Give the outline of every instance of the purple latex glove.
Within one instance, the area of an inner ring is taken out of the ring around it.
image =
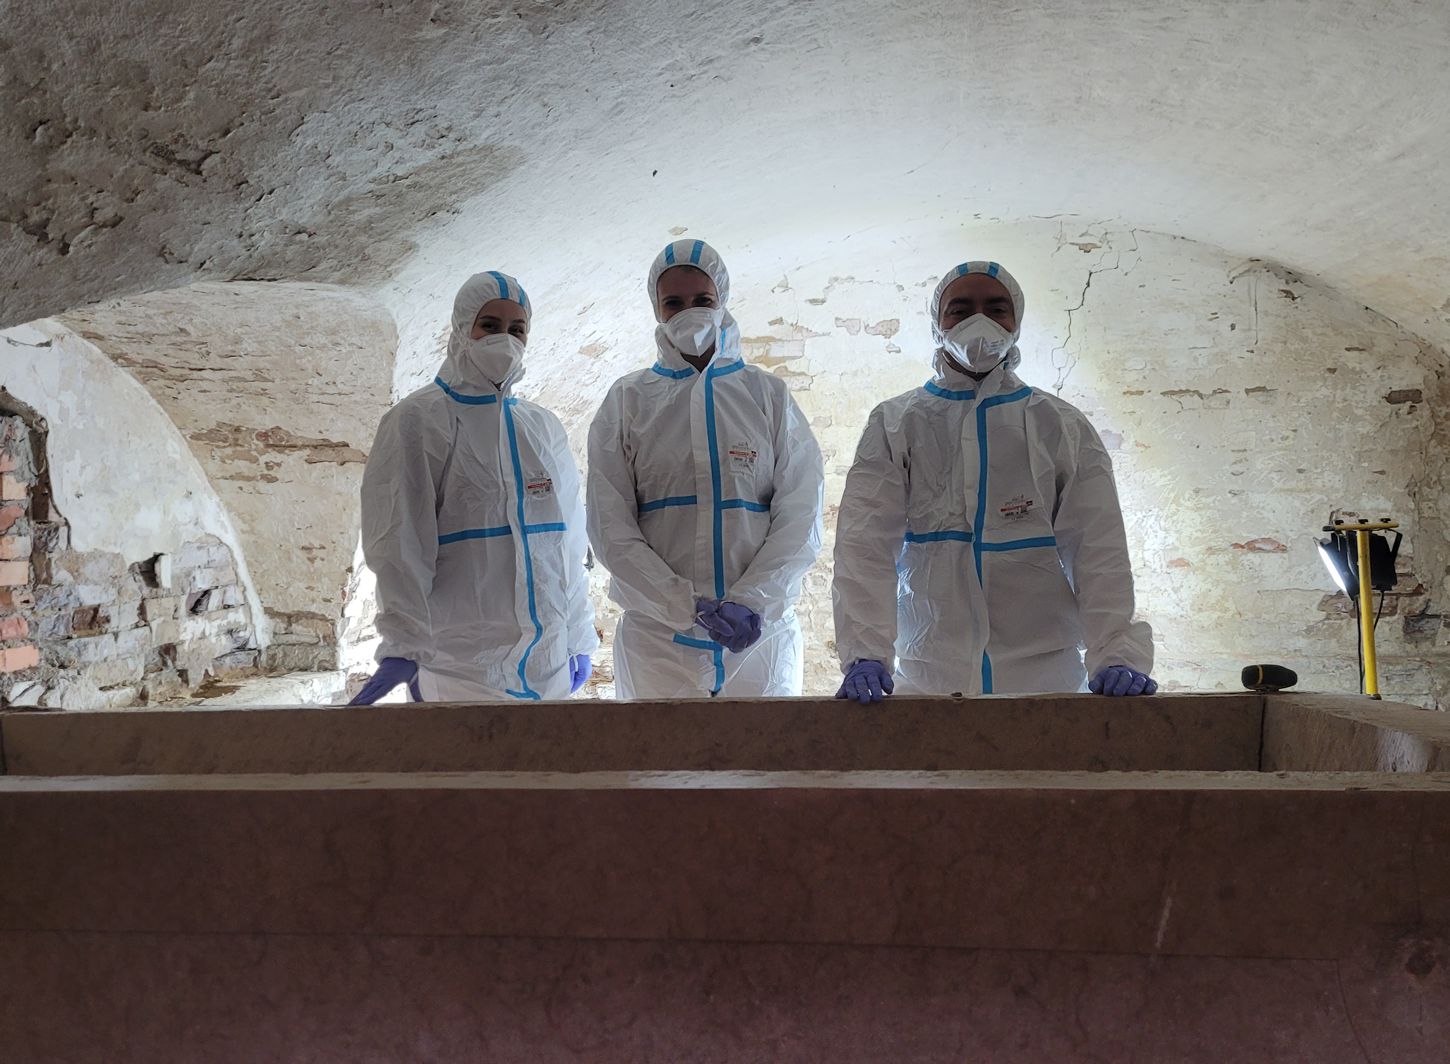
[[[570,693],[573,694],[583,687],[592,675],[592,663],[590,654],[579,654],[571,657],[569,661],[570,673]]]
[[[371,705],[401,684],[407,683],[412,701],[421,702],[422,698],[417,681],[418,668],[415,662],[405,658],[388,657],[381,660],[375,672],[364,687],[348,704],[353,705]]]
[[[843,684],[834,697],[841,699],[853,699],[864,705],[874,702],[879,702],[894,691],[894,680],[882,662],[874,660],[858,660],[848,669]]]
[[[733,602],[701,599],[697,603],[697,621],[714,639],[732,653],[741,653],[760,639],[763,625],[760,615],[746,607]]]
[[[1089,690],[1093,693],[1108,696],[1126,696],[1151,695],[1157,692],[1158,684],[1148,675],[1123,665],[1112,665],[1103,668],[1089,681]]]

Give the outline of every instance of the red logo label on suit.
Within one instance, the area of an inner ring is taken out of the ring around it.
[[[999,512],[1004,520],[1011,521],[1019,521],[1028,517],[1034,505],[1034,500],[1018,495],[999,508]]]
[[[754,473],[759,453],[747,443],[731,443],[728,449],[729,460],[733,471],[741,473]]]

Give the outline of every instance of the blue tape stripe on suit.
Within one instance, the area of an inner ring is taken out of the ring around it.
[[[524,502],[526,495],[512,412],[513,402],[509,402],[503,407],[510,448],[517,495],[518,526],[524,531],[522,541],[529,613],[535,630],[533,638],[525,649],[517,669],[521,684],[519,696],[540,701],[541,696],[529,686],[526,676],[526,670],[529,657],[536,645],[541,641],[543,629],[538,615],[531,553],[528,540],[529,535]]]
[[[924,533],[907,532],[905,536],[905,542],[912,543],[928,543],[944,541],[958,541],[968,543],[973,543],[973,534],[967,531],[955,530],[942,530]]]
[[[991,407],[1024,399],[1031,395],[1031,387],[1025,387],[1014,392],[984,399],[977,409],[977,431],[979,447],[979,462],[978,503],[973,527],[979,534],[984,527],[987,500],[988,452],[986,424],[986,413]],[[973,543],[975,568],[981,589],[985,595],[982,558],[985,547],[979,536]],[[992,670],[989,656],[984,649],[982,661],[982,677],[983,693],[992,693]]]
[[[439,536],[438,540],[439,546],[462,541],[507,536],[512,535],[512,528],[506,525],[504,526],[463,530]]]
[[[1047,536],[996,543],[985,542],[981,544],[981,550],[988,552],[1003,552],[1056,546],[1055,537]]]
[[[673,507],[692,506],[697,505],[697,496],[689,496],[669,497],[650,501],[639,505],[637,512],[641,514]]]

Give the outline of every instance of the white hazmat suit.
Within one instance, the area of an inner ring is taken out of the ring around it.
[[[362,541],[367,564],[376,575],[379,607],[377,626],[383,640],[376,656],[408,658],[419,665],[418,683],[425,701],[563,699],[570,694],[570,656],[592,653],[598,644],[584,567],[587,539],[578,472],[562,425],[552,413],[510,393],[523,371],[517,359],[497,384],[486,377],[469,336],[479,309],[496,298],[514,300],[531,316],[528,297],[513,277],[492,271],[469,278],[454,301],[447,357],[434,382],[406,397],[383,417],[362,483]]]
[[[935,376],[923,386],[883,402],[872,411],[848,477],[838,519],[833,586],[837,643],[844,671],[858,660],[876,660],[893,669],[896,693],[952,694],[1083,691],[1087,675],[1114,663],[1149,673],[1154,658],[1150,627],[1134,618],[1134,590],[1126,539],[1109,457],[1090,421],[1070,403],[1026,385],[1015,375],[1024,298],[1015,280],[996,263],[972,261],[949,272],[936,289],[929,308],[936,342]],[[954,280],[967,273],[984,273],[1002,282],[1011,296],[1018,328],[1005,359],[980,382],[960,371],[945,354],[946,337],[938,325],[941,296]]]
[[[743,697],[799,695],[803,676],[802,637],[794,609],[803,576],[821,548],[822,456],[809,426],[781,379],[741,360],[739,327],[728,313],[722,313],[713,356],[702,374],[687,362],[661,325],[656,331],[658,361],[615,382],[589,431],[588,531],[596,554],[612,575],[611,596],[624,610],[614,640],[616,683],[620,698],[673,698],[720,694]],[[763,620],[761,639],[742,653],[729,653],[696,623],[696,600],[701,598],[731,601],[757,612]],[[657,283],[665,269],[692,264],[712,278],[722,309],[729,296],[729,277],[722,261],[702,240],[672,242],[655,260],[646,283],[659,318]]]

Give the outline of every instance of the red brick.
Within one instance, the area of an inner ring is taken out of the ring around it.
[[[19,504],[7,504],[0,507],[0,533],[4,533],[14,526],[17,521],[25,516],[27,508]]]
[[[0,561],[0,587],[24,587],[30,584],[30,564],[25,560],[17,561]]]
[[[14,471],[18,468],[18,460],[15,455],[0,447],[0,473],[6,473]]]
[[[11,673],[35,667],[39,664],[39,651],[34,645],[19,646],[0,651],[0,673]]]
[[[34,606],[35,600],[33,593],[26,588],[15,588],[13,589],[0,589],[0,611],[6,611],[26,609]]]
[[[30,487],[28,483],[24,483],[8,473],[0,474],[0,500],[14,501],[26,500],[29,496]]]
[[[0,642],[24,639],[30,633],[27,619],[22,616],[0,617]]]
[[[0,561],[29,559],[32,548],[32,540],[30,536],[0,535]]]

